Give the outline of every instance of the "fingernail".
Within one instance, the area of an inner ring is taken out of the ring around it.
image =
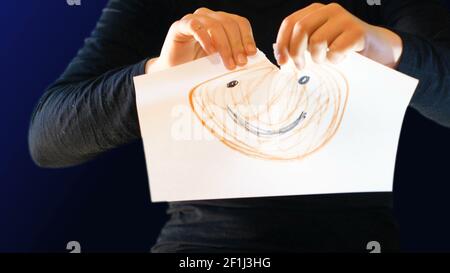
[[[238,59],[238,63],[243,65],[246,64],[247,60],[247,58],[242,54],[238,54],[237,59]]]
[[[287,62],[287,58],[286,55],[280,54],[277,56],[276,57],[279,65],[285,64]]]
[[[246,47],[247,51],[250,53],[254,53],[256,52],[256,48],[255,45],[251,44],[248,44]]]
[[[228,62],[229,64],[230,69],[234,69],[236,65],[233,59],[234,58],[230,58]]]

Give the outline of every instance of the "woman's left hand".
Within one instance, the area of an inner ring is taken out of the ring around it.
[[[361,20],[353,15],[338,4],[332,3],[327,5],[315,3],[295,12],[284,19],[279,30],[276,44],[274,48],[275,57],[280,65],[286,63],[289,57],[292,58],[298,69],[302,69],[305,63],[304,54],[307,49],[310,52],[313,60],[318,63],[324,62],[327,59],[334,63],[338,63],[351,51],[357,52],[377,62],[392,68],[396,68],[402,52],[402,40],[397,34],[387,29],[371,25]]]

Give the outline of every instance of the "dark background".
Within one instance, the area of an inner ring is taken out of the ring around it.
[[[28,0],[14,1],[2,1],[0,9],[0,20],[1,40],[0,47],[1,91],[0,122],[1,126],[0,157],[0,251],[16,252],[45,251],[66,251],[66,242],[74,240],[81,242],[82,251],[149,251],[165,219],[165,204],[150,204],[144,157],[141,143],[137,142],[114,150],[89,163],[77,167],[53,170],[37,168],[29,157],[27,142],[27,130],[32,109],[45,88],[61,73],[95,25],[106,0],[82,0],[82,6],[68,6],[65,0],[53,0],[37,1]],[[450,131],[427,120],[413,110],[408,110],[400,140],[394,184],[396,214],[401,230],[402,248],[406,251],[450,251],[450,174]]]

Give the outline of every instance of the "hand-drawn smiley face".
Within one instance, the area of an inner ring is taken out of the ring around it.
[[[288,160],[301,159],[320,149],[334,136],[342,120],[346,106],[348,94],[348,86],[345,77],[331,66],[324,64],[320,65],[312,64],[298,77],[295,73],[284,73],[271,63],[250,65],[244,69],[233,71],[202,83],[193,88],[189,94],[191,108],[201,123],[214,135],[227,146],[246,155],[258,158],[274,160]]]

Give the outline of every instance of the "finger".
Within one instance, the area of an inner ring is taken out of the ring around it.
[[[244,48],[244,44],[241,37],[241,32],[238,23],[229,16],[224,13],[216,13],[218,18],[220,18],[221,21],[226,33],[231,46],[234,58],[237,64],[241,65],[245,65],[247,62],[246,52]]]
[[[177,34],[174,38],[174,41],[183,41],[188,38],[193,37],[199,43],[203,50],[209,54],[213,54],[216,50],[214,46],[211,38],[206,28],[200,19],[191,14],[184,17],[179,21],[179,25],[177,27]]]
[[[364,32],[361,30],[350,30],[343,33],[336,38],[329,47],[329,50],[327,54],[327,58],[332,62],[337,63],[341,62],[346,56],[350,51],[358,52],[364,50],[365,46]]]
[[[314,10],[318,9],[324,6],[323,4],[315,3],[305,8],[298,11],[285,18],[282,23],[280,27],[277,35],[276,44],[276,50],[275,50],[278,54],[278,56],[275,56],[277,60],[279,65],[283,64],[287,61],[290,42],[293,30],[296,22],[307,14]]]
[[[308,47],[309,38],[314,31],[327,21],[327,17],[325,17],[320,14],[318,16],[310,17],[305,18],[311,18],[311,20],[306,19],[299,21],[295,24],[290,43],[289,44],[289,55],[294,61],[299,69],[303,68],[305,60],[305,52]]]
[[[231,46],[226,33],[222,25],[219,21],[210,27],[210,32],[213,39],[215,45],[218,50],[221,57],[225,64],[228,69],[233,69],[236,67],[236,63],[234,60],[234,58]]]
[[[343,29],[339,27],[335,27],[340,23],[336,20],[329,20],[317,29],[310,37],[308,44],[308,49],[311,54],[313,60],[318,63],[321,63],[325,61],[327,57],[327,49],[330,44],[343,32]]]
[[[237,66],[233,58],[231,47],[229,43],[228,38],[222,25],[220,21],[205,15],[200,14],[197,9],[196,13],[198,14],[194,14],[195,18],[203,24],[212,40],[212,44],[221,57],[223,62],[228,69],[233,69]]]
[[[301,24],[296,24],[294,27],[291,38],[287,55],[291,57],[295,64],[298,69],[302,69],[303,68],[305,64],[304,53],[306,51],[308,42],[308,35],[305,29],[304,29],[299,25]]]
[[[203,14],[217,20],[221,23],[223,28],[225,31],[227,38],[229,42],[235,63],[240,65],[244,65],[247,63],[247,59],[242,39],[241,38],[241,34],[239,26],[237,22],[228,13],[222,12],[210,12],[206,9],[199,11],[199,14]]]
[[[327,22],[329,17],[327,13],[323,12],[321,8],[311,12],[298,21],[295,25],[289,46],[289,56],[293,59],[297,66],[304,64],[304,56],[305,52],[308,47],[304,45],[308,45],[310,38],[314,32]],[[323,42],[317,45],[318,49],[322,48],[326,51],[326,43],[324,46]],[[300,66],[299,69],[303,68],[303,66]]]
[[[251,25],[248,19],[237,15],[231,14],[232,18],[238,23],[241,35],[242,42],[246,51],[247,55],[252,55],[256,54],[257,50],[256,51],[256,46]]]

